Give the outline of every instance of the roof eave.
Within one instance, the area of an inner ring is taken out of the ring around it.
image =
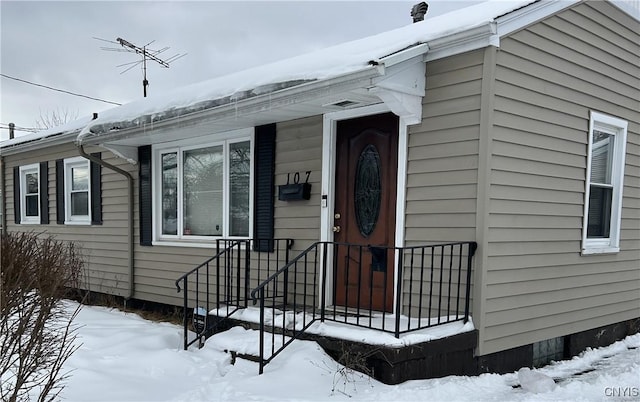
[[[75,130],[73,131],[56,134],[40,138],[25,142],[17,143],[12,145],[0,147],[2,155],[13,155],[19,153],[40,149],[47,147],[65,144],[73,141],[80,131],[81,130]]]
[[[501,38],[511,34],[539,21],[584,1],[585,0],[550,0],[540,1],[540,0],[526,6],[496,18],[497,26],[497,36]]]
[[[549,16],[571,7],[584,0],[549,0],[545,1],[537,1],[498,17],[494,20],[463,31],[441,37],[427,42],[429,50],[425,55],[425,61],[431,61],[490,46],[499,47],[501,38],[509,35]]]
[[[328,92],[350,88],[372,85],[375,78],[384,74],[384,69],[371,65],[357,71],[323,80],[314,81],[249,98],[180,116],[176,116],[159,122],[145,123],[135,127],[104,133],[96,134],[91,132],[91,124],[83,129],[77,139],[77,144],[90,145],[96,145],[115,142],[133,137],[146,135],[150,130],[159,130],[170,127],[176,124],[188,124],[194,121],[204,119],[210,120],[231,119],[240,119],[244,117],[312,99]]]
[[[486,47],[492,45],[497,46],[496,40],[497,26],[495,22],[487,22],[487,23],[459,32],[428,41],[429,52],[425,54],[425,61],[431,61]]]

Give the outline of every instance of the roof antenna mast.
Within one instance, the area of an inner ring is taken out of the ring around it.
[[[169,47],[165,47],[159,50],[151,50],[148,47],[153,41],[141,47],[121,38],[117,38],[115,42],[99,38],[93,38],[95,39],[115,44],[119,44],[122,48],[101,47],[102,50],[112,51],[131,52],[141,55],[142,59],[134,62],[119,65],[116,67],[123,67],[128,66],[120,73],[123,74],[136,66],[142,64],[143,76],[143,94],[145,98],[147,95],[147,89],[149,82],[147,79],[147,60],[156,61],[161,67],[170,68],[170,63],[186,55],[187,54],[176,54],[165,60],[158,57],[159,54],[164,52],[169,49]]]

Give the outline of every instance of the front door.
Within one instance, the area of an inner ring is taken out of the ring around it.
[[[335,290],[334,299],[337,305],[360,308],[369,308],[380,311],[392,311],[393,305],[394,257],[396,201],[397,157],[399,118],[391,113],[341,121],[337,122],[334,233],[334,241],[338,243],[334,257]]]

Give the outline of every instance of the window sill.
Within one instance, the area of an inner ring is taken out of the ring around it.
[[[610,254],[614,254],[619,252],[621,248],[617,247],[591,247],[586,249],[582,249],[581,254],[582,255],[591,255]]]
[[[152,243],[153,246],[159,246],[180,247],[203,248],[216,248],[216,244],[215,240],[207,242],[184,241],[170,240],[154,240]]]
[[[151,245],[156,246],[183,247],[208,248],[217,248],[216,241],[217,240],[231,241],[236,240],[249,240],[249,238],[241,238],[223,238],[208,240],[199,241],[195,240],[155,240],[151,242]]]
[[[88,226],[92,225],[90,221],[65,221],[64,224],[67,225],[74,225],[78,226],[79,225]]]
[[[21,220],[19,224],[22,225],[40,225],[40,219],[39,217],[37,221],[31,221]]]

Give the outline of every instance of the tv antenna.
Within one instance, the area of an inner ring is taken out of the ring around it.
[[[149,82],[147,79],[147,60],[155,61],[162,67],[169,68],[171,62],[175,61],[187,55],[186,53],[182,54],[176,54],[165,60],[158,57],[158,55],[170,49],[169,47],[165,47],[158,50],[154,50],[147,48],[155,41],[152,41],[141,47],[121,38],[117,38],[115,42],[108,40],[94,37],[94,39],[122,46],[120,48],[108,47],[101,47],[101,49],[107,51],[126,52],[139,54],[141,56],[141,60],[122,64],[115,67],[124,67],[124,70],[119,74],[123,74],[135,67],[142,64],[143,76],[143,94],[145,98],[147,95],[147,89]]]

